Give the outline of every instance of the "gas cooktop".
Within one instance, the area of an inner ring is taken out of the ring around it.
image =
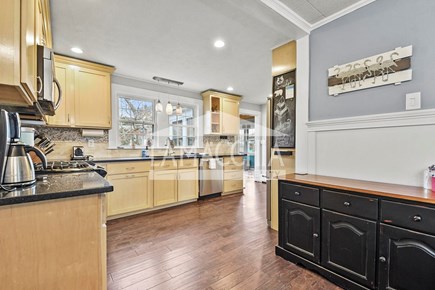
[[[87,161],[53,161],[47,163],[47,168],[43,169],[42,164],[35,165],[35,172],[38,174],[62,173],[84,172],[89,171],[96,171],[104,177],[106,173],[103,167],[98,166],[91,162]]]

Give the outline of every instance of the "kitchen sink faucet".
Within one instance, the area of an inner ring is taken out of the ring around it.
[[[167,146],[167,154],[165,155],[170,156],[175,154],[175,149],[174,151],[175,144],[173,140],[172,140],[168,137],[166,141],[165,146]]]

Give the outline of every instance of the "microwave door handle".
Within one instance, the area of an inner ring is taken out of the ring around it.
[[[62,89],[58,80],[54,76],[53,80],[56,85],[56,86],[58,89],[58,100],[54,108],[56,110],[58,109],[61,103],[62,99],[62,93],[63,95]]]

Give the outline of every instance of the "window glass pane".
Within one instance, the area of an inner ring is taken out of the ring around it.
[[[176,115],[176,108],[174,105],[173,115],[167,117],[170,124],[169,133],[171,139],[174,140],[175,146],[183,147],[190,146],[195,146],[196,132],[194,120],[194,114],[195,110],[191,107],[186,107],[182,106],[182,114],[179,116]]]
[[[131,98],[123,97],[119,97],[119,119],[121,120],[140,121],[150,123],[154,122],[154,110],[152,101],[143,100],[139,100]]]

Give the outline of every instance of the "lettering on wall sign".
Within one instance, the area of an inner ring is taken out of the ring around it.
[[[349,63],[335,66],[328,70],[328,91],[329,95],[337,96],[339,94],[391,84],[399,84],[402,82],[412,80],[411,58],[412,54],[412,46],[400,47],[391,51],[380,54]]]

